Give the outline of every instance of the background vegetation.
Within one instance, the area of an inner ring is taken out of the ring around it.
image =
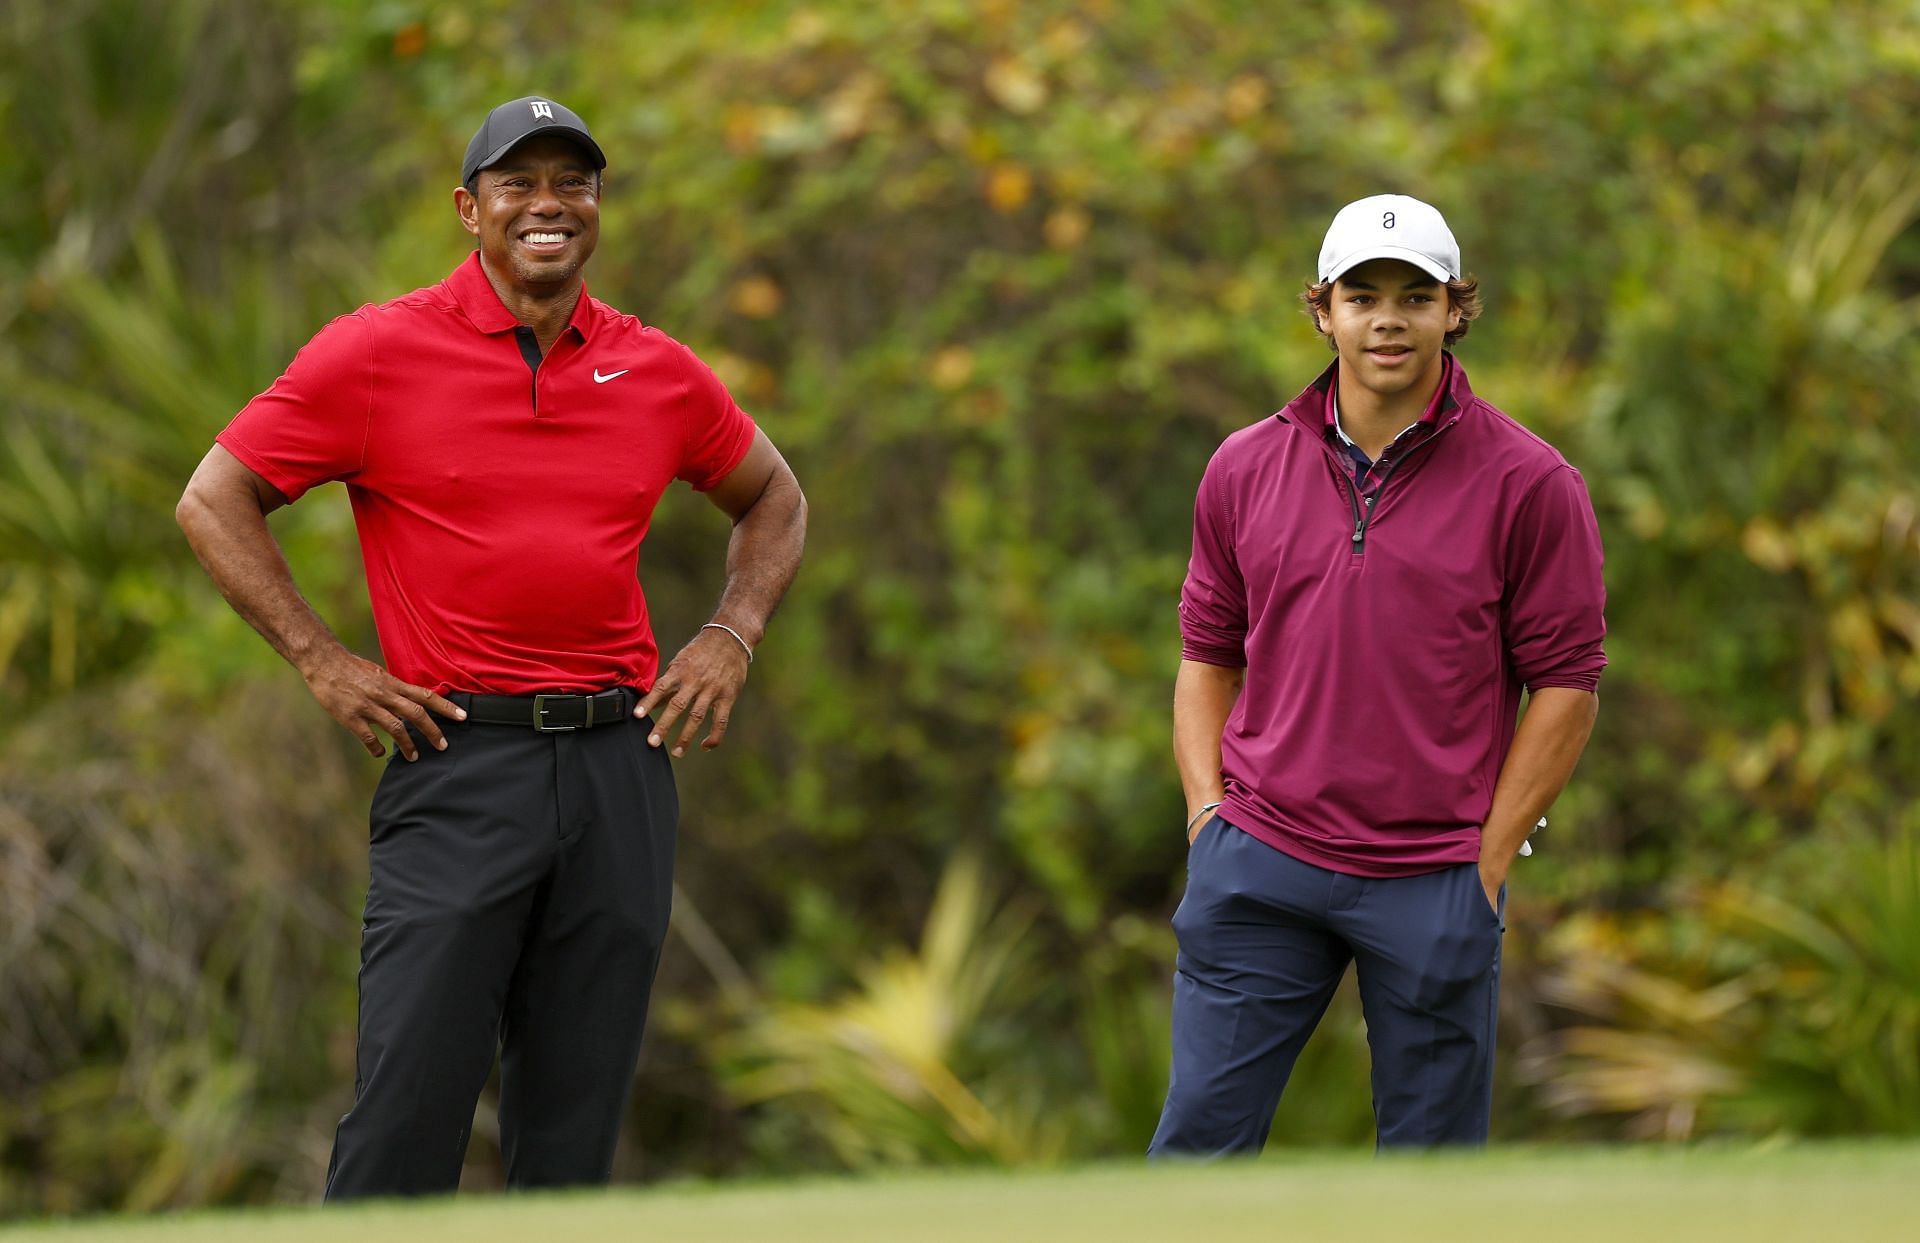
[[[1194,482],[1219,439],[1289,400],[1327,359],[1295,301],[1330,212],[1361,193],[1406,190],[1446,210],[1490,305],[1461,352],[1478,390],[1561,447],[1588,477],[1609,549],[1610,655],[1599,734],[1512,898],[1496,1135],[1533,1139],[1920,1132],[1920,430],[1919,13],[1862,0],[1431,1],[977,0],[525,6],[494,0],[10,0],[0,15],[0,782],[0,1214],[310,1198],[351,1087],[353,975],[371,765],[215,595],[172,526],[171,503],[216,430],[332,314],[439,279],[467,250],[449,206],[459,151],[488,106],[548,90],[586,115],[612,158],[593,292],[693,344],[788,453],[814,503],[810,560],[770,636],[725,751],[685,762],[681,889],[619,1178],[960,1162],[1012,1164],[1139,1152],[1158,1109],[1182,839],[1165,729]],[[1365,1142],[1371,1130],[1358,1008],[1343,996],[1294,1076],[1276,1142]],[[302,586],[350,643],[375,650],[345,496],[327,488],[275,520]],[[665,647],[697,625],[718,586],[722,520],[684,492],[662,507],[642,573]],[[469,1181],[498,1181],[497,1143],[483,1102]]]

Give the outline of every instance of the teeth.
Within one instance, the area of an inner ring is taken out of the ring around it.
[[[563,233],[555,232],[532,232],[524,235],[524,240],[535,244],[555,242],[563,242],[567,236]]]

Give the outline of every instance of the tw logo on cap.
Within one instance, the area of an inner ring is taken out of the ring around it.
[[[551,104],[544,101],[535,100],[530,102],[530,106],[534,119],[555,119]]]

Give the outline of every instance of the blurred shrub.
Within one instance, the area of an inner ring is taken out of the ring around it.
[[[1536,1042],[1527,1053],[1524,1071],[1552,1110],[1569,1117],[1623,1116],[1631,1133],[1646,1136],[1920,1134],[1920,821],[1910,814],[1904,827],[1885,839],[1862,833],[1797,845],[1763,868],[1743,867],[1725,882],[1701,884],[1668,919],[1588,917],[1571,921],[1553,939],[1554,965],[1541,985],[1544,999],[1577,1015],[1576,1022]]]
[[[355,911],[365,837],[341,831],[339,810],[366,796],[368,783],[330,736],[313,731],[304,691],[281,682],[234,685],[216,702],[184,695],[150,679],[69,699],[0,746],[0,1091],[0,1153],[24,1177],[0,1212],[158,1207],[311,1193],[324,1170],[332,1125],[351,1095]]]
[[[1022,939],[1033,923],[1030,905],[992,910],[977,857],[962,856],[949,866],[933,899],[918,953],[896,950],[860,969],[856,990],[830,1003],[779,1003],[750,1019],[738,1038],[733,1087],[746,1102],[788,1100],[808,1116],[839,1158],[851,1166],[973,1160],[1017,1165],[1059,1156],[1065,1131],[1047,1110],[1043,1093],[1020,1073],[1032,1069],[1021,1047],[1031,1035],[1008,1021],[1024,1000],[1046,985]]]
[[[1010,1166],[1145,1150],[1163,1101],[1167,1075],[1170,937],[1125,927],[1089,962],[1070,949],[1050,959],[1034,931],[1031,905],[1017,902],[994,908],[976,855],[963,854],[948,866],[933,900],[918,952],[895,949],[857,970],[853,989],[824,1002],[752,1006],[721,1067],[728,1089],[746,1106],[785,1103],[808,1121],[808,1132],[796,1135],[777,1112],[762,1129],[761,1158],[805,1167],[811,1141],[824,1140],[838,1160],[851,1167],[980,1161]],[[1272,1136],[1277,1144],[1363,1141],[1372,1135],[1366,1050],[1354,989],[1345,988],[1300,1060]]]

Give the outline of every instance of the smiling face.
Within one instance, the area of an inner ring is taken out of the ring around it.
[[[545,133],[525,140],[492,166],[476,173],[473,191],[461,186],[453,194],[464,227],[479,239],[483,264],[496,282],[504,280],[530,296],[551,295],[575,280],[597,245],[600,178],[585,150],[566,138]]]
[[[1412,264],[1393,259],[1375,259],[1349,270],[1334,282],[1324,310],[1315,313],[1322,330],[1331,337],[1340,359],[1342,376],[1386,397],[1418,387],[1425,393],[1438,381],[1444,337],[1460,325],[1461,309],[1453,304],[1446,286]]]

